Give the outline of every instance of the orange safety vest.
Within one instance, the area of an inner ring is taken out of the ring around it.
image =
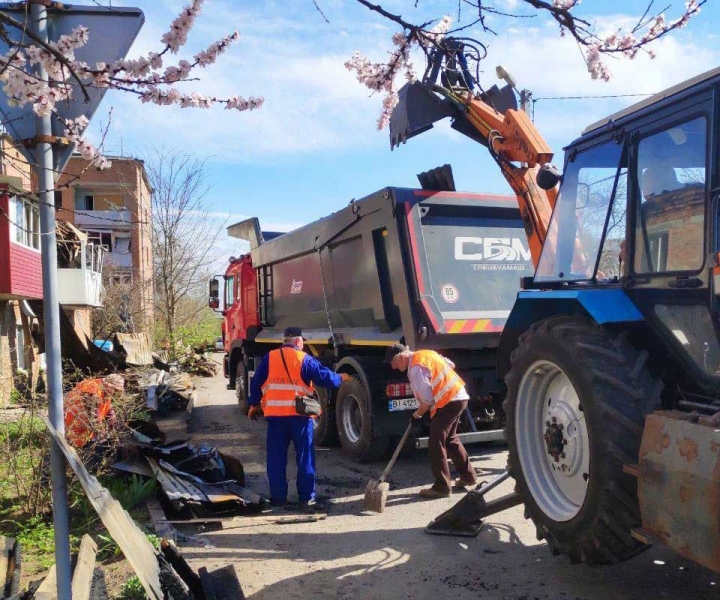
[[[93,439],[112,408],[111,398],[105,389],[102,378],[95,378],[82,381],[73,388],[64,398],[65,412],[65,430],[67,440],[77,448],[82,448]]]
[[[458,394],[465,384],[464,382],[448,363],[437,352],[430,350],[420,350],[413,353],[410,362],[410,368],[417,365],[423,366],[429,370],[431,374],[431,385],[434,404],[431,410],[431,417],[433,417],[438,410],[446,405]]]
[[[295,407],[295,395],[311,395],[315,392],[312,383],[308,386],[303,381],[301,377],[301,368],[305,353],[294,348],[284,347],[270,352],[268,356],[268,376],[262,387],[263,393],[261,403],[264,416],[269,417],[277,417],[298,416]],[[286,369],[282,359],[281,353],[285,356]]]

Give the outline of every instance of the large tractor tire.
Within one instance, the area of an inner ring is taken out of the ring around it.
[[[317,389],[322,413],[317,419],[317,426],[314,433],[314,440],[317,445],[326,446],[336,446],[338,443],[338,433],[335,408],[336,404],[332,399],[332,391],[324,388]]]
[[[382,457],[388,448],[389,437],[377,435],[375,416],[372,411],[370,399],[364,386],[359,379],[355,378],[350,381],[344,382],[338,390],[336,404],[336,423],[342,450],[345,454],[358,461],[365,462],[375,461]]]
[[[236,395],[240,411],[242,415],[247,415],[249,411],[248,397],[249,393],[249,383],[247,380],[247,375],[248,371],[244,361],[238,362],[235,381]]]
[[[650,375],[646,364],[648,355],[629,346],[624,335],[615,337],[588,319],[562,316],[550,318],[536,324],[520,338],[518,346],[511,356],[512,367],[505,379],[508,390],[505,406],[507,418],[506,437],[509,450],[509,469],[525,502],[525,516],[536,524],[538,539],[545,539],[555,554],[566,554],[571,561],[596,565],[618,563],[646,548],[631,536],[631,530],[640,525],[636,478],[623,472],[623,465],[637,463],[645,416],[659,405],[662,385]]]

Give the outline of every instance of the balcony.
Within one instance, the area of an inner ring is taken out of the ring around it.
[[[102,307],[105,291],[102,282],[103,248],[82,240],[77,262],[71,268],[58,268],[59,296],[59,303],[68,308],[80,309]]]
[[[106,264],[121,268],[129,268],[133,266],[132,259],[132,254],[127,251],[123,252],[113,251],[111,252],[106,252],[104,260]]]
[[[75,214],[75,225],[81,227],[101,227],[111,229],[129,229],[133,218],[129,209],[120,209],[118,210],[78,210]]]

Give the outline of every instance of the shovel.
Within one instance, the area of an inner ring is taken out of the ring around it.
[[[411,432],[413,423],[412,418],[409,424],[394,452],[388,464],[378,480],[369,480],[367,484],[363,504],[363,510],[383,513],[385,506],[389,489],[389,484],[384,481],[389,474]]]

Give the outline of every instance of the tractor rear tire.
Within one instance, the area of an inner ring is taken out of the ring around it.
[[[615,337],[589,319],[561,316],[539,321],[520,337],[519,344],[511,356],[511,369],[505,379],[508,391],[504,407],[507,417],[506,436],[509,452],[508,467],[525,502],[525,516],[535,522],[538,539],[546,539],[554,554],[566,554],[572,562],[595,565],[619,563],[647,548],[631,536],[632,529],[640,525],[636,478],[622,471],[624,465],[637,463],[645,416],[660,404],[661,383],[652,377],[647,367],[648,352],[634,350],[623,333]]]
[[[317,428],[315,429],[314,436],[315,443],[320,446],[337,446],[339,440],[337,427],[335,407],[336,403],[331,398],[334,391],[323,388],[317,390],[322,411],[322,414],[317,419]]]
[[[372,406],[365,387],[357,377],[350,381],[344,382],[338,390],[336,404],[336,418],[337,428],[343,453],[357,461],[366,462],[376,461],[384,455],[388,447],[389,437],[376,434],[376,420],[372,410]]]

